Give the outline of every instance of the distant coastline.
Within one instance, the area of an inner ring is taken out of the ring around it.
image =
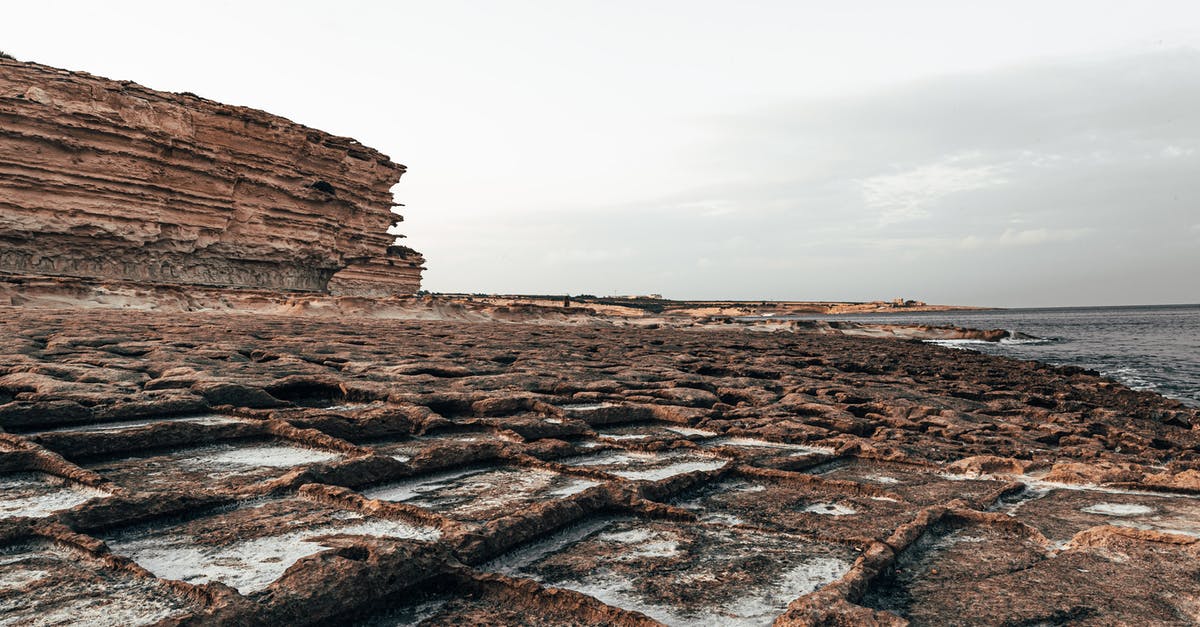
[[[563,306],[568,303],[572,306],[586,307],[608,315],[635,316],[650,314],[699,317],[720,316],[757,316],[770,317],[808,314],[825,315],[966,311],[984,311],[998,308],[956,305],[929,304],[922,301],[899,298],[891,300],[859,301],[783,301],[761,300],[676,300],[664,298],[658,295],[630,296],[436,293],[431,296],[453,300],[463,300],[497,306],[510,306],[521,305],[543,307]]]

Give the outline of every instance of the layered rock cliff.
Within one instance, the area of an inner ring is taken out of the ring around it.
[[[221,104],[192,95],[158,92],[133,83],[0,58],[0,272],[167,283],[380,296],[414,293],[419,287],[422,257],[410,249],[390,246],[394,239],[391,189],[406,169],[377,151],[348,138],[337,137],[258,110]]]

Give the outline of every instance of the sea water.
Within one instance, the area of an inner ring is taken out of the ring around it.
[[[1000,328],[1036,336],[1039,340],[1006,340],[996,343],[960,340],[935,343],[1021,359],[1032,359],[1058,365],[1071,365],[1095,370],[1134,389],[1153,391],[1195,407],[1200,407],[1200,305],[1148,306],[1020,309],[973,311],[927,312],[794,317],[845,320],[867,323],[951,325],[982,329]]]

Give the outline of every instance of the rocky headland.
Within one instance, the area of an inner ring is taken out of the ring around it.
[[[396,236],[386,233],[396,220],[391,192],[406,168],[352,139],[333,136],[262,111],[217,103],[194,95],[159,92],[133,83],[0,58],[0,273],[129,281],[148,284],[181,284],[372,296],[415,293],[419,287],[422,257],[412,249],[391,245]]]
[[[1082,370],[952,350],[913,339],[1005,339],[1005,331],[779,319],[811,307],[881,307],[875,304],[602,302],[407,295],[417,290],[422,258],[389,242],[389,189],[403,169],[370,149],[260,112],[0,58],[0,495],[0,625],[318,625],[945,625],[1180,625],[1200,623],[1200,411]]]

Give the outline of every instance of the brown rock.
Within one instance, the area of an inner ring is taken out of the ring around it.
[[[0,272],[129,280],[140,282],[248,287],[372,296],[414,293],[419,286],[422,257],[407,247],[391,247],[391,190],[406,168],[349,138],[336,137],[258,110],[221,104],[192,95],[159,92],[131,83],[0,58],[0,162],[5,166],[0,182]]]

